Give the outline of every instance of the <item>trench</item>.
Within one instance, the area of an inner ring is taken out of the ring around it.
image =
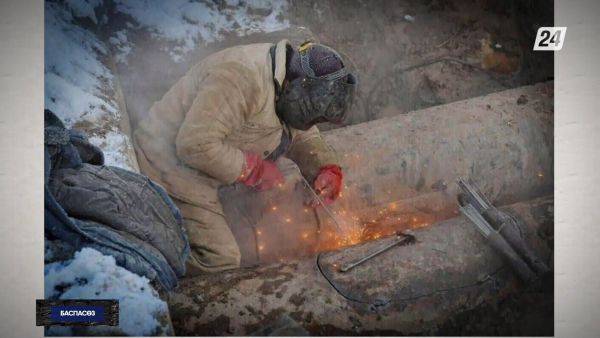
[[[272,42],[288,37],[292,43],[299,43],[309,36],[340,50],[359,77],[361,84],[350,118],[340,128],[405,114],[419,114],[418,110],[544,81],[552,78],[552,57],[543,53],[532,54],[524,51],[533,37],[525,22],[551,22],[554,14],[537,11],[539,1],[506,3],[501,1],[481,1],[465,6],[444,1],[435,4],[403,5],[391,10],[378,3],[367,9],[350,2],[344,5],[324,3],[323,8],[340,10],[347,13],[348,19],[322,20],[312,15],[305,15],[314,5],[311,1],[297,2],[284,15],[296,14],[288,29],[267,34],[259,33],[249,36],[252,42]],[[183,62],[175,63],[160,51],[165,42],[149,40],[146,32],[140,30],[127,35],[134,49],[127,64],[115,62],[113,52],[108,55],[115,75],[120,107],[126,118],[126,132],[130,135],[153,102],[157,101],[196,61],[222,49],[244,43],[244,39],[225,33],[223,40],[208,44],[201,50],[189,52]],[[271,262],[259,259],[269,255],[261,250],[255,220],[261,215],[248,214],[248,208],[230,212],[239,216],[230,216],[228,221],[238,241],[244,256],[242,267]],[[353,46],[371,34],[381,33],[383,28],[398,28],[394,42],[375,37],[368,46],[369,55],[361,55],[356,47],[349,51],[345,46]],[[354,18],[363,15],[367,17],[381,16],[359,32],[342,37],[341,33]],[[329,217],[315,212],[315,218],[308,222],[316,225],[314,242],[318,243],[323,238]],[[100,34],[107,40],[115,32],[123,28],[125,20],[132,20],[120,13]],[[498,49],[469,45],[472,39],[486,41],[493,46],[495,40],[507,42]],[[419,20],[409,23],[398,19],[398,13],[408,10],[419,14]],[[276,261],[306,257],[320,250],[314,249],[285,255]],[[504,65],[490,64],[487,59],[500,56],[509,61]],[[107,14],[114,9],[114,2],[109,0],[101,10]],[[323,131],[333,130],[331,125],[319,125]],[[445,219],[431,215],[432,222]],[[504,33],[499,33],[498,27],[505,27]],[[107,43],[109,51],[117,48]],[[450,22],[460,22],[457,28]],[[422,43],[425,36],[429,39],[427,43]],[[305,236],[301,230],[297,237]],[[438,34],[445,29],[448,34]],[[313,26],[314,30],[302,29]],[[374,61],[377,66],[369,68]],[[371,207],[382,206],[374,203]]]
[[[363,123],[412,114],[417,120],[421,110],[545,81],[553,77],[547,72],[531,73],[532,65],[538,64],[551,65],[550,61],[535,59],[543,56],[524,53],[517,58],[518,69],[512,69],[507,73],[489,66],[472,54],[457,56],[454,50],[426,48],[420,56],[401,52],[397,46],[393,46],[379,39],[372,48],[379,63],[375,69],[365,72],[370,62],[369,58],[350,51],[344,51],[351,59],[364,86],[360,90],[350,119],[339,128],[359,126]],[[304,215],[300,206],[298,212],[286,210],[294,219],[293,223],[299,228],[287,232],[273,231],[271,243],[288,241],[300,239],[299,244],[287,245],[289,249],[270,252],[262,249],[261,238],[269,228],[260,228],[270,216],[265,210],[272,206],[258,198],[242,189],[240,203],[231,206],[223,200],[224,211],[242,253],[242,267],[249,268],[254,266],[305,258],[316,254],[315,264],[319,273],[336,293],[348,301],[369,306],[375,309],[390,304],[416,300],[451,291],[473,288],[488,283],[493,285],[495,276],[506,267],[502,266],[486,274],[492,279],[482,280],[397,299],[366,300],[361,297],[343,292],[324,272],[321,265],[322,253],[348,245],[355,245],[370,240],[365,238],[339,246],[319,247],[319,243],[327,236],[327,229],[331,230],[330,217],[321,211],[310,212]],[[169,69],[170,63],[141,35],[131,37],[137,47],[129,66],[115,63],[118,90],[123,100],[122,108],[131,127],[129,133],[134,130],[145,113],[194,62],[189,61]],[[429,224],[453,217],[451,213],[441,212],[425,204],[418,205],[418,216],[426,220],[421,224],[413,224],[410,220],[388,226],[384,229],[403,227],[407,228]],[[294,26],[284,32],[258,35],[252,39],[256,42],[267,41],[271,42],[290,37],[293,43],[300,43],[302,33]],[[243,39],[231,38],[212,44],[187,60],[199,59],[221,49],[242,43]],[[351,206],[343,210],[359,212],[366,206],[380,212],[387,206],[381,197],[382,193],[371,189],[371,194],[379,194],[380,198],[371,196],[367,204],[359,207]],[[319,23],[319,27],[325,27],[322,33],[312,33],[336,48],[345,49],[343,44],[334,39],[328,40],[324,38],[329,33],[327,24]],[[303,225],[310,224],[311,234],[305,243],[301,241],[306,229]],[[455,38],[464,39],[459,32],[456,37],[445,37],[446,46],[453,45]],[[168,66],[157,69],[140,56]],[[296,193],[288,205],[299,205],[300,195]],[[479,34],[476,29],[466,33],[467,40]],[[418,179],[417,190],[423,189],[427,193],[427,187]],[[355,181],[360,186],[368,186],[369,179]],[[325,132],[333,131],[332,126],[322,125],[321,129]],[[390,49],[390,56],[382,56],[381,50]],[[542,196],[542,192],[532,192],[530,197]],[[391,201],[402,203],[403,195]],[[418,24],[424,26],[429,23],[424,19]],[[378,235],[382,237],[391,234],[387,232]],[[446,186],[439,186],[440,191],[446,190]],[[528,38],[518,44],[526,45]],[[386,174],[385,170],[380,170],[377,174]],[[378,221],[369,224],[379,226]],[[252,211],[262,208],[262,212]],[[287,215],[281,212],[280,218]]]
[[[135,46],[128,64],[114,61],[115,47],[107,42],[109,68],[114,72],[119,107],[124,117],[120,129],[130,136],[153,103],[159,100],[180,77],[198,60],[222,49],[250,42],[274,42],[287,37],[296,45],[308,38],[314,38],[337,49],[347,57],[362,84],[349,119],[340,127],[320,126],[324,132],[363,126],[367,123],[402,116],[412,116],[418,121],[422,110],[547,81],[553,79],[553,61],[551,53],[531,53],[529,46],[536,37],[528,25],[533,22],[552,27],[553,14],[538,10],[542,1],[511,2],[478,0],[466,6],[448,1],[435,1],[424,4],[403,4],[388,12],[385,3],[376,3],[366,10],[351,0],[338,9],[333,0],[320,4],[308,1],[297,1],[285,15],[297,14],[287,29],[269,34],[258,33],[245,38],[224,33],[224,39],[190,52],[183,63],[175,63],[162,50],[166,43],[152,40],[144,30],[132,31],[129,38]],[[325,236],[331,219],[320,211],[307,212],[308,221],[289,222],[301,227],[304,223],[315,227],[313,242],[289,246],[289,251],[282,257],[262,251],[256,220],[265,216],[266,212],[248,212],[258,205],[271,207],[251,194],[247,194],[244,198],[252,200],[230,213],[228,222],[242,251],[242,267],[303,258],[316,254],[316,266],[319,273],[340,296],[349,301],[377,307],[383,304],[413,300],[454,290],[471,288],[488,282],[493,283],[493,279],[437,290],[407,298],[368,301],[343,292],[328,278],[321,265],[321,256],[329,250],[364,243],[370,239],[360,238],[355,242],[321,249],[318,244]],[[437,210],[426,203],[414,207],[425,220],[418,224],[410,221],[388,225],[384,229],[423,226],[456,216],[446,210]],[[405,201],[436,190],[442,196],[447,186],[419,179],[413,195],[389,199],[393,203]],[[374,213],[387,211],[388,200],[371,196],[361,206],[351,205],[348,210],[360,212],[372,207]],[[332,7],[345,14],[345,18],[325,19],[310,14],[314,6]],[[119,17],[109,23],[105,31],[96,32],[106,41],[116,32],[123,29],[128,17]],[[381,197],[384,193],[375,189],[368,179],[355,181],[364,192]],[[535,186],[529,196],[518,196],[512,203],[543,195],[547,191]],[[373,22],[365,25],[361,30],[351,29],[359,17],[371,18]],[[401,19],[407,9],[418,19],[414,22],[406,22]],[[296,239],[302,239],[304,229],[289,230]],[[99,10],[108,13],[115,8],[112,0]],[[374,175],[385,176],[391,169],[377,168]],[[488,274],[492,278],[506,267],[501,266]],[[290,239],[285,233],[275,232],[272,236]],[[128,155],[135,161],[135,152],[130,148]],[[497,56],[503,61],[496,64],[492,62]],[[399,175],[394,183],[404,184]],[[406,148],[414,147],[414,143],[406,142]],[[433,159],[425,164],[436,165]],[[418,150],[415,156],[420,162]]]

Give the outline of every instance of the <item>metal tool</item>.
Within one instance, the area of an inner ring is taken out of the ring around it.
[[[489,244],[501,253],[509,264],[524,282],[529,283],[536,278],[536,272],[542,274],[548,270],[545,265],[528,246],[520,236],[518,232],[514,232],[510,226],[506,227],[510,222],[493,206],[477,186],[473,180],[469,177],[468,182],[459,177],[458,184],[465,193],[459,195],[460,212],[468,218],[476,227]],[[495,220],[492,224],[483,216],[486,215],[489,217],[490,213],[497,216]]]
[[[481,191],[477,185],[471,177],[468,177],[468,182],[463,179],[464,178],[459,178],[457,182],[466,195],[465,196],[468,200],[469,204],[471,204],[477,213],[481,214],[487,210],[491,208],[491,203],[487,198]]]
[[[318,195],[313,189],[302,173],[299,167],[295,164],[291,165],[299,174],[305,184],[310,190],[320,204],[323,208],[329,215],[332,219],[335,224],[341,232],[345,235],[345,231],[343,229],[337,221],[329,209],[327,208]]]
[[[382,248],[375,251],[363,258],[355,262],[349,264],[345,266],[340,269],[341,272],[346,272],[361,264],[370,259],[405,241],[414,241],[415,237],[411,230],[405,230],[403,231],[398,231],[396,234],[399,238],[392,243]]]
[[[483,217],[471,204],[467,204],[467,205],[459,209],[461,213],[462,213],[473,222],[484,237],[484,238],[488,239],[497,232]]]

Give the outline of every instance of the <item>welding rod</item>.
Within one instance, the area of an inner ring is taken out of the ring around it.
[[[308,187],[315,197],[320,204],[329,215],[340,231],[345,235],[346,235],[345,231],[343,229],[330,211],[325,205],[322,201],[318,194],[314,191],[309,183],[302,173],[299,167],[295,164],[293,164],[292,167],[297,170],[297,171],[302,179],[306,185]]]

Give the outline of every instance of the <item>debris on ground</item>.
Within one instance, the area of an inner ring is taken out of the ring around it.
[[[404,18],[406,21],[413,22],[415,21],[415,18],[412,16],[407,14],[407,15],[404,16]]]

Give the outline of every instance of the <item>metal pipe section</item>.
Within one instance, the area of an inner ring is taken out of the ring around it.
[[[244,269],[182,280],[180,285],[170,297],[169,306],[176,335],[247,335],[272,322],[282,313],[286,313],[301,324],[313,335],[498,335],[552,335],[553,323],[553,288],[543,289],[538,286],[525,290],[502,256],[490,246],[467,218],[461,216],[425,227],[413,230],[417,242],[409,245],[395,247],[345,273],[339,271],[340,267],[388,243],[392,238],[386,238],[316,255],[306,259],[248,269]],[[543,235],[543,227],[553,220],[553,199],[548,197],[500,208],[516,219],[526,241],[543,260],[550,261],[552,244]]]
[[[553,191],[553,158],[554,153],[553,114],[553,81],[505,91],[426,109],[393,117],[360,124],[322,133],[326,142],[340,154],[345,179],[342,199],[350,210],[359,210],[430,193],[436,193],[446,196],[445,203],[454,207],[456,194],[459,190],[454,181],[465,174],[471,176],[494,205],[506,205],[542,196]]]
[[[457,216],[456,195],[461,191],[455,181],[459,176],[470,175],[494,205],[501,206],[537,198],[553,192],[553,81],[501,92],[326,132],[322,134],[329,145],[340,154],[344,176],[342,195],[336,203],[330,207],[337,219],[356,232],[357,226],[376,237],[392,233],[399,228],[420,227]],[[297,188],[301,180],[290,171],[288,190],[256,194],[243,189],[228,193],[221,199],[229,223],[241,249],[243,266],[301,257],[323,249],[322,241],[326,231],[337,231],[326,211],[318,209],[316,217],[312,210],[305,211],[302,197]]]

